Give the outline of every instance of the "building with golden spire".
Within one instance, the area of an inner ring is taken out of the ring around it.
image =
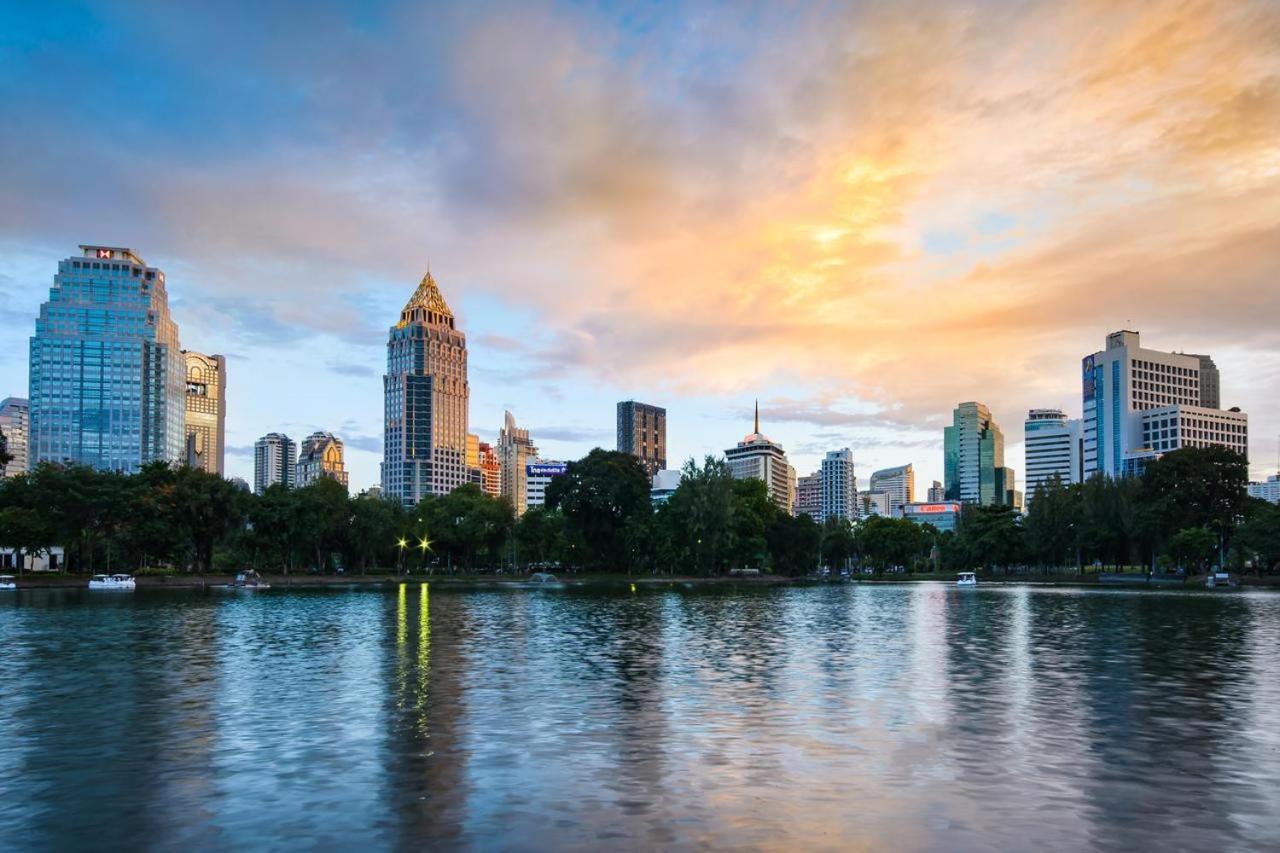
[[[444,495],[468,481],[467,454],[469,391],[465,335],[455,327],[455,318],[429,270],[402,310],[399,321],[389,330],[387,372],[384,378],[384,455],[381,478],[384,497],[395,497],[410,507],[428,495]]]

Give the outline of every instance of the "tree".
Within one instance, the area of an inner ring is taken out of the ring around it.
[[[546,506],[562,511],[571,548],[581,542],[584,563],[604,568],[617,568],[628,564],[628,527],[651,513],[649,478],[637,458],[629,454],[596,448],[581,460],[569,463],[564,474],[553,478],[546,491]]]
[[[526,565],[531,563],[543,565],[560,560],[564,546],[564,515],[556,510],[536,506],[528,509],[520,518],[515,527],[515,538],[521,558]]]
[[[1192,570],[1196,573],[1203,571],[1211,560],[1217,543],[1213,532],[1204,527],[1195,527],[1182,530],[1172,536],[1167,544],[1167,551],[1179,567]]]
[[[1246,502],[1243,523],[1237,530],[1233,540],[1241,562],[1250,562],[1260,574],[1265,571],[1274,571],[1280,564],[1280,505],[1250,497]]]
[[[794,517],[774,507],[774,511],[768,517],[766,535],[768,548],[774,567],[779,573],[793,576],[806,574],[816,567],[821,546],[822,528],[807,514]]]
[[[659,512],[658,533],[664,552],[663,561],[673,570],[676,565],[699,574],[712,574],[720,571],[730,556],[734,542],[733,519],[735,506],[734,480],[724,460],[708,454],[700,468],[692,458],[683,465],[680,485]]]
[[[1149,465],[1142,479],[1147,492],[1147,499],[1153,511],[1152,516],[1158,525],[1157,534],[1166,538],[1188,528],[1205,527],[1213,533],[1218,545],[1219,560],[1225,555],[1236,525],[1243,516],[1247,495],[1248,469],[1245,457],[1224,447],[1213,446],[1204,448],[1184,448],[1167,453]]]
[[[825,520],[821,528],[821,541],[820,550],[823,560],[828,567],[839,567],[844,565],[854,552],[854,533],[853,528],[849,520],[841,516],[833,516]]]
[[[328,555],[338,546],[349,522],[347,490],[345,486],[330,478],[324,477],[295,491],[292,496],[296,510],[296,532],[300,539],[308,543],[314,556],[314,565],[317,571],[324,572],[328,564]]]
[[[732,499],[730,552],[732,565],[763,568],[772,553],[775,557],[778,552],[771,552],[769,534],[780,524],[775,516],[784,515],[773,502],[769,496],[767,484],[757,478],[734,479],[731,484]],[[811,565],[816,558],[816,542],[814,550],[809,555]],[[783,532],[790,529],[782,526]]]
[[[349,521],[345,536],[344,547],[347,563],[356,567],[360,574],[364,574],[368,565],[376,560],[379,554],[391,554],[397,545],[399,532],[402,526],[403,507],[398,501],[365,496],[360,496],[350,502]]]

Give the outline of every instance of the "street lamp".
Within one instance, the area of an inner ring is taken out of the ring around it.
[[[403,537],[398,539],[399,559],[398,574],[402,574],[404,567],[404,551],[407,545],[407,540]]]

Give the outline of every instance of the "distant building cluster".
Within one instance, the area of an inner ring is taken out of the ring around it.
[[[168,305],[165,274],[127,248],[87,244],[59,263],[48,299],[41,307],[30,342],[29,394],[0,400],[0,437],[11,459],[0,472],[5,478],[22,474],[39,462],[68,462],[131,473],[154,461],[185,464],[225,477],[228,372],[226,357],[182,348]],[[436,281],[428,270],[388,331],[383,393],[384,429],[380,484],[367,492],[408,506],[471,483],[489,496],[506,498],[516,515],[546,504],[548,488],[570,463],[542,458],[533,436],[507,410],[492,445],[470,431],[467,341]],[[1140,475],[1161,454],[1186,447],[1222,446],[1248,456],[1248,416],[1237,408],[1221,409],[1221,373],[1210,355],[1147,350],[1134,330],[1108,334],[1103,349],[1082,358],[1081,416],[1074,419],[1058,408],[1032,408],[1024,421],[1026,503],[1054,482],[1077,484],[1098,473],[1112,478]],[[1005,435],[987,405],[975,400],[957,404],[943,433],[943,481],[933,481],[919,500],[912,463],[875,470],[860,491],[851,447],[826,450],[816,470],[799,476],[782,445],[762,433],[757,402],[752,432],[723,452],[731,476],[763,481],[769,499],[782,510],[821,522],[885,516],[952,528],[964,504],[1024,508],[1013,470],[1005,464]],[[302,487],[325,478],[349,486],[343,439],[319,429],[298,443],[281,431],[269,432],[253,444],[253,491]],[[667,409],[632,399],[616,403],[616,450],[634,456],[651,481],[651,500],[658,506],[676,493],[682,473],[668,468]],[[1280,504],[1279,474],[1249,486],[1250,496]]]

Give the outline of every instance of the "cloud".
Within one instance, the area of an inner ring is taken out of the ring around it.
[[[542,440],[599,445],[603,442],[612,442],[616,437],[614,432],[605,429],[547,426],[530,428],[530,434],[535,441]]]
[[[0,93],[24,130],[0,136],[0,238],[49,246],[89,232],[145,248],[189,307],[238,339],[277,348],[312,339],[375,347],[429,260],[455,307],[473,295],[498,295],[510,309],[459,320],[487,324],[475,345],[519,357],[522,378],[541,382],[583,380],[675,396],[762,396],[765,419],[869,431],[877,425],[934,430],[960,400],[984,399],[1012,433],[1027,407],[1078,404],[1077,363],[1115,327],[1137,325],[1153,347],[1211,351],[1244,342],[1268,353],[1280,349],[1275,271],[1280,265],[1280,7],[1266,1],[1169,3],[890,3],[629,10],[525,4],[410,4],[300,16],[269,6],[234,11],[153,6],[77,28],[74,21],[18,25]],[[1280,404],[1241,377],[1240,401],[1265,423],[1280,419]],[[141,57],[118,49],[137,41],[157,46]],[[375,377],[373,363],[334,369]]]

